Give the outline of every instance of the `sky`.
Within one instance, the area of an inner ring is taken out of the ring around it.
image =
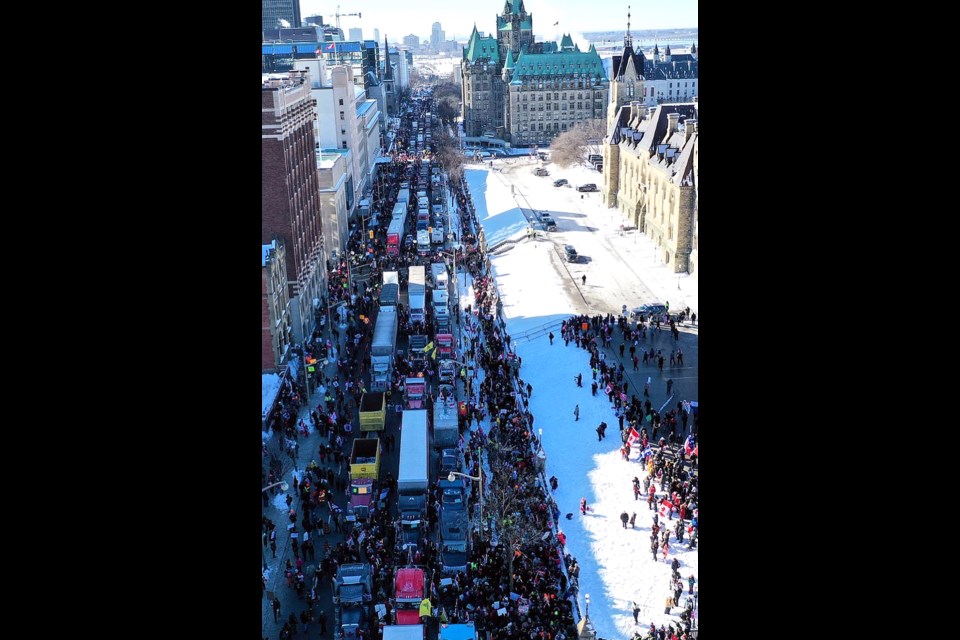
[[[413,33],[422,39],[429,39],[433,22],[439,22],[448,39],[467,39],[475,23],[478,30],[488,34],[496,28],[495,16],[501,13],[505,0],[473,0],[469,2],[451,2],[447,0],[417,0],[414,11],[410,4],[389,0],[356,0],[338,5],[341,14],[362,13],[361,17],[341,17],[341,27],[346,34],[349,28],[362,28],[364,39],[372,39],[374,28],[379,29],[381,40],[386,34],[392,42],[400,42],[404,36]],[[631,30],[698,27],[698,0],[648,0],[643,3],[625,1],[599,0],[586,4],[579,0],[524,0],[525,9],[533,15],[534,34],[551,40],[558,29],[560,33],[590,31],[625,30],[627,6],[632,5]],[[335,25],[336,3],[316,0],[301,0],[301,16],[322,15],[326,24]]]

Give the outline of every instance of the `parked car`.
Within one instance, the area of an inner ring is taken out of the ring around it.
[[[561,178],[554,181],[553,184],[554,187],[558,187],[569,184],[567,179],[565,179]]]
[[[600,154],[590,154],[588,157],[589,162],[594,163],[601,161],[602,163],[602,155]]]
[[[538,167],[533,170],[533,174],[537,176],[541,177],[550,176],[549,171],[542,167]]]
[[[540,222],[545,224],[550,223],[554,223],[554,221],[550,214],[545,212],[538,212],[537,217]]]
[[[567,262],[572,263],[578,262],[579,257],[575,248],[571,245],[564,245],[564,249],[565,255]]]
[[[595,192],[599,191],[597,185],[593,183],[589,183],[587,184],[580,185],[577,187],[577,191],[584,192]]]
[[[643,304],[633,309],[631,313],[631,318],[636,319],[641,315],[645,317],[652,315],[661,315],[667,312],[666,306],[657,302],[655,303],[651,303]]]

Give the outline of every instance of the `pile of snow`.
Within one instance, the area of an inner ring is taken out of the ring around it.
[[[262,420],[266,419],[268,413],[273,405],[280,388],[280,376],[277,374],[262,374]]]

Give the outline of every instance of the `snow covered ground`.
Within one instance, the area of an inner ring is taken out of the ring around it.
[[[280,378],[278,374],[262,374],[262,419],[266,418],[268,412],[272,406],[275,399],[280,388]]]
[[[663,613],[671,576],[670,561],[677,556],[684,583],[692,573],[699,582],[698,552],[673,541],[667,561],[654,561],[648,546],[653,513],[643,501],[634,501],[631,478],[645,478],[635,449],[629,462],[621,459],[616,419],[608,401],[602,395],[592,396],[587,385],[578,389],[573,380],[578,372],[590,378],[588,354],[572,345],[565,347],[557,329],[553,346],[540,327],[556,325],[573,313],[619,313],[621,304],[632,306],[655,300],[670,301],[671,310],[688,306],[698,313],[696,280],[675,274],[653,261],[654,249],[647,238],[619,234],[620,213],[601,206],[598,193],[578,193],[572,188],[551,186],[554,179],[565,176],[573,185],[591,182],[602,184],[602,175],[584,167],[560,171],[548,163],[549,177],[535,177],[530,170],[536,163],[526,160],[494,163],[505,171],[496,173],[472,164],[466,172],[476,210],[488,238],[510,236],[521,239],[491,257],[509,333],[523,362],[520,376],[534,387],[530,405],[547,457],[547,477],[554,475],[560,482],[555,496],[561,511],[560,526],[567,537],[567,550],[581,563],[580,584],[581,612],[586,594],[591,596],[590,615],[600,638],[630,638],[636,630],[679,620],[680,607],[673,616]],[[560,229],[554,233],[540,232],[538,239],[526,239],[524,231],[514,231],[522,208],[550,211]],[[581,265],[563,262],[562,244],[572,244],[589,260]],[[635,529],[624,529],[618,516],[624,511],[637,514]],[[611,425],[607,439],[597,442],[596,427],[602,420]],[[591,507],[586,517],[580,515],[578,506],[582,496]],[[632,620],[633,601],[640,605],[639,628]],[[580,420],[574,421],[574,405],[580,405]],[[579,279],[586,273],[586,285]]]

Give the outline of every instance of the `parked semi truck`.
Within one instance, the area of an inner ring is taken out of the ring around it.
[[[424,398],[426,391],[426,382],[424,377],[409,377],[405,379],[404,388],[404,398],[406,409],[421,409],[423,406]]]
[[[380,306],[374,333],[373,342],[371,348],[371,390],[376,391],[386,391],[389,387],[391,382],[398,324],[397,311],[396,306]]]
[[[434,432],[433,447],[440,448],[456,447],[459,439],[458,418],[458,409],[456,401],[454,387],[449,384],[440,384],[439,394],[433,408],[433,426]]]
[[[427,419],[427,410],[404,410],[402,416],[402,432],[397,487],[401,527],[404,533],[405,544],[417,546],[422,532],[422,521],[425,516],[429,477],[429,453]],[[408,545],[408,551],[414,551]]]
[[[372,582],[370,565],[366,563],[350,563],[339,566],[333,585],[333,598],[335,609],[334,640],[359,640],[361,628],[366,631],[369,618],[368,611],[372,597]]]
[[[379,438],[359,438],[354,440],[349,458],[350,498],[348,504],[348,513],[352,513],[359,519],[367,519],[376,506],[376,496],[380,462],[380,451]]]
[[[446,290],[448,287],[448,273],[446,264],[442,263],[433,263],[431,266],[431,274],[435,289],[442,289]]]
[[[425,270],[424,266],[409,266],[408,288],[410,320],[413,322],[424,322],[426,317],[425,300]]]
[[[420,623],[419,607],[424,595],[425,576],[423,569],[416,567],[405,567],[397,570],[395,581],[396,623],[400,625],[415,625]]]

